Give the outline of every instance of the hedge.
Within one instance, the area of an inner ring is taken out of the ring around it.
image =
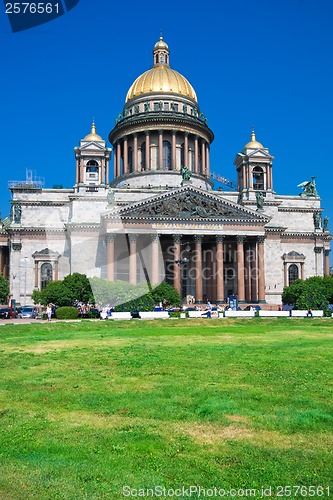
[[[57,319],[77,319],[78,317],[78,312],[77,308],[70,306],[65,306],[57,308],[55,314]]]

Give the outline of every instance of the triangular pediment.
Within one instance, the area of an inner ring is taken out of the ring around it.
[[[105,143],[104,141],[99,143],[99,142],[90,141],[82,144],[81,143],[80,150],[83,151],[105,151]]]
[[[270,154],[266,151],[262,149],[257,149],[252,152],[247,154],[248,158],[268,158],[268,159],[272,158]]]
[[[106,215],[107,220],[115,217],[124,221],[129,220],[164,221],[206,221],[224,223],[224,224],[245,223],[264,225],[270,220],[268,217],[246,208],[223,198],[219,195],[201,189],[188,186],[187,186],[143,200],[122,208],[117,207]]]

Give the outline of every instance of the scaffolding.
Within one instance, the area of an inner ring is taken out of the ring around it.
[[[237,191],[237,188],[235,184],[227,178],[223,176],[220,176],[220,175],[213,172],[212,171],[210,175],[211,177],[211,178],[223,184],[233,190]]]
[[[8,188],[10,189],[14,188],[33,189],[42,189],[44,186],[45,182],[45,178],[41,177],[37,177],[35,171],[34,171],[30,169],[26,169],[26,179],[24,180],[12,180],[8,181]]]

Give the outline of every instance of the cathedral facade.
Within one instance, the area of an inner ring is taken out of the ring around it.
[[[330,235],[313,178],[302,186],[302,193],[297,196],[279,195],[273,189],[273,155],[257,140],[253,130],[250,140],[236,156],[237,185],[233,190],[213,188],[210,160],[210,150],[214,135],[200,109],[195,91],[186,78],[170,67],[168,46],[161,37],[153,48],[153,67],[137,78],[128,91],[123,109],[109,135],[112,148],[97,134],[94,122],[90,132],[75,149],[76,179],[73,189],[46,189],[33,182],[12,185],[11,217],[2,221],[0,270],[10,281],[11,297],[22,304],[30,304],[33,290],[44,288],[49,281],[62,279],[68,274],[77,272],[112,280],[124,280],[134,284],[146,282],[150,288],[165,280],[178,289],[184,302],[192,297],[198,304],[208,299],[214,303],[222,303],[231,295],[237,295],[239,302],[264,303],[274,307],[280,304],[283,287],[298,278],[329,274]]]

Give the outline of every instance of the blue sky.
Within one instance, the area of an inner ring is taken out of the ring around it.
[[[75,181],[75,163],[73,149],[88,132],[94,116],[99,135],[106,139],[117,115],[121,112],[128,88],[137,76],[152,66],[152,49],[161,31],[170,49],[170,65],[185,76],[195,88],[201,109],[215,135],[211,150],[211,167],[213,171],[232,180],[236,178],[233,162],[236,155],[250,139],[251,127],[255,127],[257,138],[275,157],[273,168],[274,190],[280,194],[298,194],[300,190],[296,185],[315,176],[325,215],[330,217],[329,229],[333,227],[332,169],[330,155],[332,140],[333,93],[332,68],[333,32],[332,28],[333,6],[332,0],[261,0],[209,1],[189,4],[184,2],[115,2],[104,0],[80,0],[79,4],[64,16],[39,27],[13,34],[2,5],[0,19],[2,90],[0,131],[2,158],[2,171],[0,187],[0,210],[4,218],[9,212],[8,180],[24,179],[27,168],[35,171],[37,176],[44,177],[46,188],[60,183],[65,187],[72,187]]]

